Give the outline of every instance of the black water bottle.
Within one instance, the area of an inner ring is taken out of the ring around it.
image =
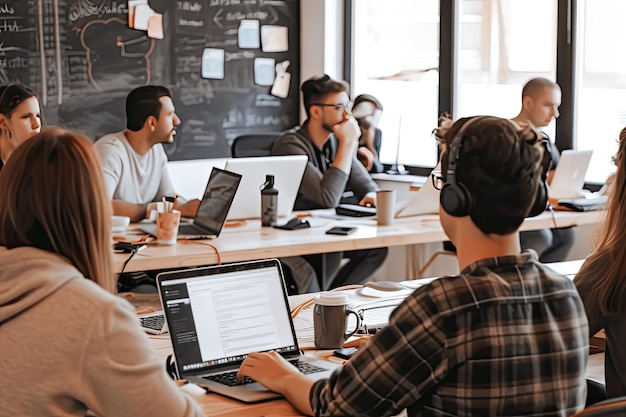
[[[274,175],[266,175],[266,181],[261,187],[261,216],[262,226],[274,226],[277,221],[277,210],[278,190],[274,188]]]

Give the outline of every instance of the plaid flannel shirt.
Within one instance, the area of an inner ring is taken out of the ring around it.
[[[572,282],[539,263],[534,252],[530,251],[517,255],[481,260],[464,269],[461,275],[441,278],[418,289],[393,312],[388,326],[381,331],[344,366],[328,379],[316,382],[310,393],[311,406],[317,415],[383,416],[396,414],[406,408],[410,416],[568,416],[584,407],[586,395],[585,371],[588,358],[588,328],[584,307]]]

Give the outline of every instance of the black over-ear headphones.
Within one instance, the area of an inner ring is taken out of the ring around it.
[[[464,138],[464,131],[472,122],[490,116],[477,116],[468,120],[459,130],[449,145],[449,155],[447,168],[445,182],[440,194],[440,203],[445,212],[454,217],[463,217],[469,215],[473,208],[472,196],[463,183],[458,181],[456,177],[456,170],[458,162],[461,157]],[[533,217],[538,215],[545,211],[548,201],[548,195],[547,186],[545,181],[547,172],[543,172],[535,199],[527,217]],[[545,152],[550,151],[545,148]],[[545,143],[542,144],[546,147]]]

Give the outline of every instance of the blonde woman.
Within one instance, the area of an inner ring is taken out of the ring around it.
[[[35,136],[15,150],[0,176],[0,274],[0,356],[2,363],[0,390],[3,399],[0,416],[34,415],[41,416],[84,416],[88,408],[99,416],[204,416],[197,404],[185,395],[168,376],[161,361],[157,360],[145,334],[141,331],[132,307],[124,300],[104,290],[114,290],[110,229],[110,202],[106,193],[99,165],[88,139],[63,129],[51,128]]]
[[[583,300],[589,323],[591,336],[604,328],[606,334],[605,369],[606,388],[608,397],[626,396],[626,351],[623,347],[626,343],[626,228],[624,227],[626,219],[626,127],[620,133],[619,149],[614,159],[617,169],[610,189],[606,216],[598,244],[594,251],[586,260],[574,281]]]

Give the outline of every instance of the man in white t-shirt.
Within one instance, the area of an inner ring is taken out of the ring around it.
[[[101,164],[107,190],[112,201],[114,215],[128,216],[133,221],[141,220],[146,216],[148,203],[159,201],[164,197],[175,197],[176,193],[167,168],[167,157],[161,143],[173,143],[176,128],[181,122],[175,111],[170,90],[165,87],[148,85],[136,88],[129,93],[126,100],[127,129],[117,133],[108,134],[96,141],[94,148]],[[199,204],[199,200],[186,201],[178,197],[174,208],[180,210],[183,217],[195,217]]]

